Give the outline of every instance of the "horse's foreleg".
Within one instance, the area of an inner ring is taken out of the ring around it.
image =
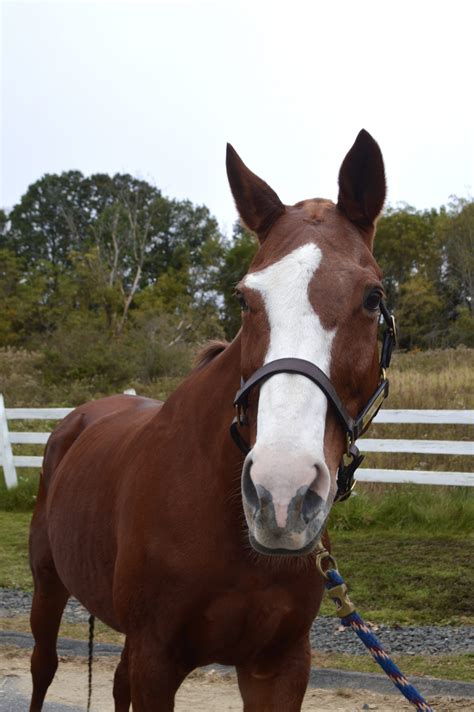
[[[128,666],[128,639],[127,637],[120,661],[116,669],[114,678],[113,693],[115,704],[115,712],[128,712],[131,704],[131,697]]]
[[[300,712],[309,677],[310,665],[310,648],[307,636],[282,654],[271,658],[237,667],[239,688],[244,702],[244,712]]]
[[[170,657],[169,652],[156,642],[152,637],[145,633],[144,635],[137,634],[129,640],[128,659],[128,665],[132,706],[133,712],[172,712],[174,708],[175,695],[179,687],[189,671]]]

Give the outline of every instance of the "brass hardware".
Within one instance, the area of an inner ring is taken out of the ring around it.
[[[355,607],[348,595],[348,590],[346,584],[344,583],[326,589],[329,596],[334,602],[336,606],[336,613],[341,619],[349,615],[355,611]]]
[[[329,580],[325,571],[323,567],[323,562],[327,562],[329,564],[327,568],[331,568],[337,570],[337,563],[335,559],[321,544],[321,548],[316,551],[316,566],[319,572],[325,580]]]
[[[355,611],[355,607],[348,595],[348,590],[346,584],[342,583],[327,589],[328,594],[334,602],[336,606],[336,612],[338,616],[342,618],[349,615]],[[326,581],[330,580],[325,570],[332,569],[338,571],[337,563],[335,559],[324,547],[320,541],[319,548],[316,552],[316,566],[319,572]],[[325,562],[327,564],[326,569],[322,567]]]
[[[389,328],[392,334],[395,341],[397,341],[397,333],[395,317],[393,314],[390,317]]]
[[[352,478],[350,485],[343,494],[338,497],[335,501],[340,502],[346,501],[351,495],[358,481],[354,478]]]

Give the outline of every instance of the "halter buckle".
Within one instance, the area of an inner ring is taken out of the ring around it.
[[[246,414],[246,410],[242,404],[236,404],[235,406],[237,423],[240,427],[244,426],[248,424]]]
[[[356,445],[352,443],[350,446],[349,452],[344,454],[340,465],[339,466],[337,478],[337,490],[335,500],[339,502],[344,501],[349,498],[356,484],[354,473],[360,465],[364,458],[364,455],[361,455]]]

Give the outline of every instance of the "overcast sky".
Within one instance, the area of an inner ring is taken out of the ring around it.
[[[385,158],[390,204],[405,201],[420,209],[448,203],[449,195],[472,196],[474,180],[473,56],[474,3],[469,0],[429,1],[369,0],[237,1],[113,2],[109,1],[55,2],[4,0],[1,5],[2,79],[1,207],[11,207],[32,183],[44,174],[79,168],[84,173],[126,171],[151,182],[169,196],[206,204],[228,233],[236,216],[225,176],[225,143],[230,140],[249,167],[268,181],[286,204],[314,196],[336,199],[338,167],[360,128],[365,127],[380,144]]]

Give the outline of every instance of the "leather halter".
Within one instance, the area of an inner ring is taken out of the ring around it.
[[[245,455],[252,449],[240,433],[239,427],[248,425],[247,411],[249,394],[256,387],[275,374],[284,373],[296,374],[306,377],[318,386],[332,405],[346,436],[346,452],[338,468],[336,501],[342,501],[348,498],[355,484],[354,475],[363,458],[354,442],[367,430],[389,392],[389,383],[386,377],[386,370],[389,366],[393,349],[396,342],[396,330],[394,316],[389,313],[384,301],[380,301],[380,308],[386,327],[384,334],[380,362],[380,383],[366,405],[355,419],[350,416],[330,380],[322,370],[311,362],[297,358],[282,358],[267,363],[253,373],[237,392],[233,403],[237,412],[230,429],[232,438]]]

